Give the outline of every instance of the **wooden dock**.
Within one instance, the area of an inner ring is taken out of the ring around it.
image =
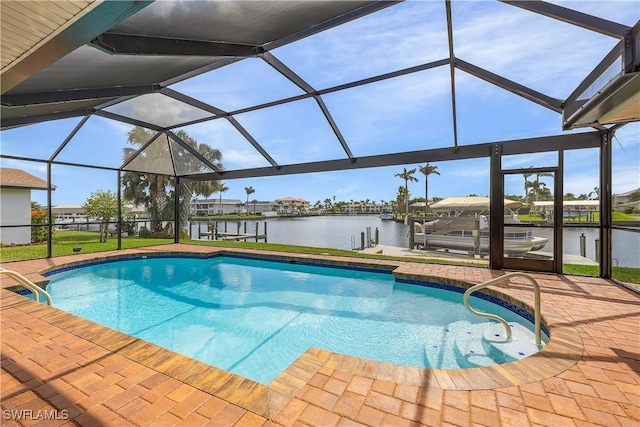
[[[243,232],[241,232],[241,223],[233,221],[238,229],[234,232],[227,231],[227,223],[223,222],[223,230],[220,230],[218,222],[211,224],[207,227],[207,231],[198,230],[198,239],[217,240],[238,241],[242,240],[246,241],[249,239],[255,239],[256,242],[263,240],[266,244],[267,240],[267,222],[264,223],[263,233],[259,233],[259,226],[257,221],[255,224],[255,233],[247,233],[247,223],[244,222]]]
[[[233,240],[237,241],[239,240],[254,239],[259,240],[266,239],[266,234],[244,234],[228,233],[221,232],[217,233],[218,239],[223,240]]]

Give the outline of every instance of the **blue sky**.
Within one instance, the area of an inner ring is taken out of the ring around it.
[[[453,2],[454,46],[456,57],[551,96],[564,100],[615,44],[617,40],[494,1]],[[443,1],[409,1],[275,50],[271,53],[318,90],[391,71],[446,58],[448,53]],[[453,146],[449,68],[442,67],[322,96],[355,157]],[[458,114],[458,141],[460,145],[561,134],[561,115],[495,87],[461,71],[456,71],[456,99]],[[346,157],[316,103],[309,99],[235,116],[238,120],[280,165]],[[290,195],[314,202],[335,196],[337,200],[392,200],[403,181],[393,175],[422,163],[381,168],[225,181],[230,190],[223,197],[245,200],[247,185],[257,190],[250,197],[265,201]],[[228,111],[303,93],[299,89],[260,59],[247,59],[174,85],[172,89]],[[92,117],[59,155],[56,160],[114,167],[120,166],[127,133],[132,126],[99,117]],[[79,117],[5,131],[0,135],[2,154],[47,159],[80,121]],[[220,149],[226,170],[268,166],[268,162],[225,120],[213,120],[183,129],[198,141]],[[489,159],[436,162],[440,174],[429,177],[429,196],[487,195],[489,190]],[[57,188],[53,195],[53,204],[82,204],[93,190],[116,190],[116,172],[53,165],[53,181]],[[621,128],[614,143],[613,191],[617,194],[640,187],[640,124],[636,123]],[[111,111],[163,124],[206,116],[202,112],[155,93],[111,107]],[[565,192],[588,195],[597,185],[598,150],[577,150],[565,154]],[[553,2],[630,26],[640,18],[638,1]],[[505,159],[505,167],[553,166],[557,160],[552,155],[531,155]],[[2,159],[2,167],[18,167],[45,179],[46,165],[37,163]],[[424,177],[417,172],[419,182],[409,184],[412,196],[424,195]],[[33,192],[32,199],[46,203],[45,192]]]

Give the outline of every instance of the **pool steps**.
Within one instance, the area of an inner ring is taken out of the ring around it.
[[[448,324],[443,333],[430,335],[425,342],[425,356],[430,366],[440,366],[444,369],[452,369],[491,366],[516,361],[529,356],[541,350],[535,343],[534,332],[526,326],[517,322],[508,322],[513,332],[511,340],[507,340],[503,325],[499,323],[490,322],[472,323],[463,320]]]
[[[492,285],[500,283],[515,277],[520,277],[526,279],[533,285],[534,291],[534,302],[535,306],[534,319],[535,341],[536,345],[542,346],[541,337],[541,313],[540,290],[539,285],[535,279],[528,274],[517,272],[513,272],[496,278],[471,287],[464,293],[463,300],[465,307],[472,313],[481,317],[489,318],[500,322],[504,327],[506,331],[506,340],[510,341],[512,337],[512,331],[510,325],[501,317],[494,314],[481,312],[472,308],[469,303],[469,298],[472,293],[488,287]]]

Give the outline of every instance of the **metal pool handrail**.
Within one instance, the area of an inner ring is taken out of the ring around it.
[[[494,314],[481,312],[474,309],[469,305],[468,298],[473,292],[504,281],[514,277],[522,277],[528,280],[534,287],[535,311],[534,316],[535,340],[536,346],[541,346],[541,324],[540,301],[540,292],[539,285],[534,278],[527,274],[518,272],[514,272],[473,286],[464,293],[464,304],[470,312],[479,316],[488,318],[499,321],[505,327],[507,334],[507,340],[510,341],[512,337],[512,330],[508,323],[501,317]]]
[[[52,301],[51,296],[43,289],[22,275],[14,271],[8,270],[4,268],[0,267],[0,274],[6,274],[11,277],[20,284],[26,288],[31,291],[34,296],[34,300],[39,301],[39,294],[42,294],[45,298],[47,302],[47,305],[52,306]]]

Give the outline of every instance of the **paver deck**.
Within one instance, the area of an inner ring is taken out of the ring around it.
[[[431,370],[403,367],[335,354],[321,349],[310,349],[268,386],[254,382],[36,302],[4,289],[0,290],[1,346],[0,405],[2,409],[2,425],[150,425],[155,426],[188,425],[259,426],[263,425],[358,426],[456,425],[515,426],[537,425],[554,426],[639,426],[640,418],[640,295],[603,279],[561,275],[533,274],[542,289],[543,319],[551,333],[551,341],[542,352],[521,361],[496,367],[461,370]],[[394,269],[396,276],[461,284],[479,283],[505,273],[488,269],[381,260],[369,260],[317,255],[291,254],[242,250],[257,256],[297,257],[338,264],[362,263]],[[38,282],[41,271],[102,257],[165,252],[213,253],[222,249],[203,246],[177,244],[149,248],[2,264]],[[525,281],[514,279],[495,290],[512,302],[527,308],[533,301],[532,291]],[[2,288],[11,283],[3,278]]]

